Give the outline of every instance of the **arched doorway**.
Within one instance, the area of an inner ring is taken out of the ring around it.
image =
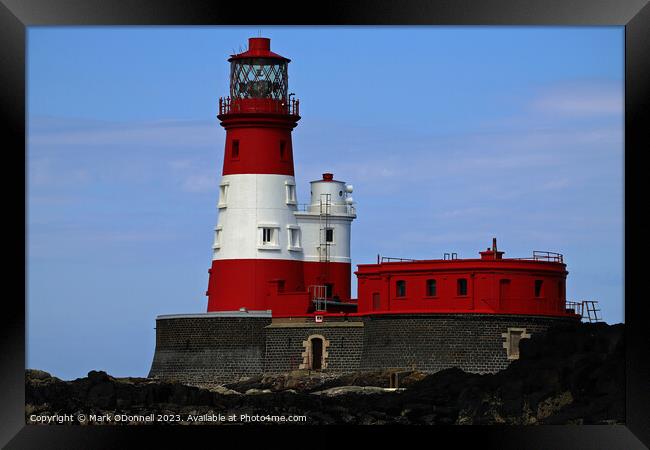
[[[320,338],[312,338],[311,341],[311,353],[312,357],[310,362],[311,370],[318,370],[322,369],[322,362],[323,340]]]
[[[303,343],[304,350],[302,354],[303,362],[298,369],[321,370],[328,369],[328,358],[329,354],[328,349],[330,342],[323,335],[317,334],[308,337]]]

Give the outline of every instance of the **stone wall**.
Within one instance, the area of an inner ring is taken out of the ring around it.
[[[156,322],[156,349],[149,377],[170,381],[178,381],[188,384],[206,385],[235,380],[240,377],[257,375],[264,370],[265,337],[264,327],[272,322],[270,317],[217,317],[206,314],[205,315],[170,317],[159,317]]]
[[[265,373],[279,373],[302,369],[309,369],[309,337],[315,337],[324,339],[324,348],[323,369],[330,373],[342,373],[358,371],[362,350],[364,329],[361,321],[343,322],[339,320],[327,323],[274,323],[266,328],[266,350]]]
[[[534,335],[544,331],[554,324],[576,321],[571,319],[534,316],[461,314],[434,315],[390,315],[365,317],[363,352],[360,365],[360,370],[399,369],[415,369],[425,372],[436,372],[447,368],[456,367],[470,373],[493,373],[506,368],[511,361],[504,345],[509,328],[525,329],[526,335]]]
[[[198,385],[210,385],[235,381],[242,377],[288,372],[293,370],[310,368],[311,347],[310,338],[322,339],[322,369],[329,373],[339,373],[391,369],[415,369],[425,372],[436,372],[453,366],[472,373],[493,373],[505,368],[517,355],[508,352],[518,350],[517,339],[524,339],[546,330],[554,324],[576,321],[574,319],[533,316],[468,314],[381,315],[358,318],[326,318],[327,322],[314,324],[313,319],[271,320],[272,317],[216,316],[209,313],[183,316],[162,316],[157,319],[156,350],[149,377]],[[512,334],[514,343],[508,351],[508,339]]]

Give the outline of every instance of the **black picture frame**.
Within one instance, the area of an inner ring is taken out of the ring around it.
[[[5,222],[12,225],[6,232],[4,249],[11,249],[5,274],[7,280],[23,280],[16,290],[5,296],[2,320],[0,443],[8,448],[123,448],[135,445],[135,438],[147,440],[147,447],[177,442],[189,445],[199,437],[222,446],[225,438],[237,439],[238,446],[261,437],[250,427],[137,427],[27,426],[24,421],[25,311],[26,196],[13,195],[20,183],[26,189],[25,171],[21,172],[15,168],[25,164],[26,27],[48,25],[292,25],[518,25],[625,26],[625,321],[626,357],[626,426],[440,427],[403,428],[385,427],[354,428],[344,439],[348,442],[354,435],[375,440],[396,437],[406,445],[426,442],[463,447],[470,443],[486,448],[593,449],[643,448],[650,443],[650,370],[645,307],[646,301],[640,288],[640,266],[643,238],[640,230],[647,230],[642,193],[643,152],[649,150],[650,68],[650,7],[647,0],[452,0],[442,1],[390,0],[314,3],[271,3],[151,0],[0,0],[0,91],[5,163],[4,192],[11,192],[12,208],[6,210]],[[265,442],[275,440],[278,433],[284,434],[280,445],[303,445],[303,438],[285,436],[296,431],[294,427],[268,427],[260,431]],[[311,437],[310,444],[343,442],[340,427],[330,427]]]

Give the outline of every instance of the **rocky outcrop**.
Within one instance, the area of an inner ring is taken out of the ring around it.
[[[166,415],[175,419],[167,423],[214,423],[214,420],[197,421],[187,419],[195,416],[219,418],[259,415],[306,415],[306,424],[328,424],[333,423],[366,424],[400,423],[409,424],[605,424],[625,422],[623,325],[583,324],[577,327],[556,327],[546,333],[520,342],[520,358],[506,369],[491,375],[470,374],[456,368],[427,375],[415,371],[402,378],[399,390],[389,390],[389,372],[354,373],[338,376],[300,371],[279,375],[254,377],[209,389],[142,378],[114,378],[104,372],[91,371],[87,377],[71,381],[63,381],[43,371],[28,370],[26,374],[26,420],[35,415],[69,414],[86,417],[92,414],[127,415],[124,420],[101,423],[144,423],[131,415],[147,416]]]

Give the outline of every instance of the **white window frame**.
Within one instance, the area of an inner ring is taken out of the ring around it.
[[[215,250],[220,248],[221,246],[222,227],[221,225],[214,227],[215,234],[212,248]]]
[[[301,234],[301,230],[299,226],[295,225],[287,225],[287,231],[288,243],[287,247],[289,251],[302,251],[301,238],[302,238]],[[297,238],[294,240],[294,236]]]
[[[227,207],[228,197],[229,185],[231,184],[227,181],[225,181],[219,184],[219,193],[218,208],[220,209],[225,208]]]
[[[258,236],[257,240],[258,244],[258,249],[263,250],[280,250],[280,226],[277,224],[260,223],[258,226]],[[271,229],[271,240],[268,244],[264,242],[263,237],[264,229]]]
[[[296,186],[294,182],[290,181],[285,181],[285,186],[286,190],[285,195],[285,201],[287,205],[297,205],[297,201]]]

